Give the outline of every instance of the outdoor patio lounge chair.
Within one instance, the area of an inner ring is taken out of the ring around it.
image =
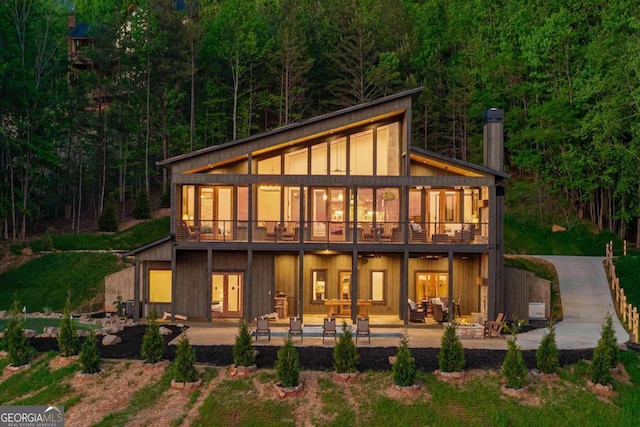
[[[289,338],[292,338],[292,336],[299,336],[301,340],[302,343],[303,339],[303,330],[301,320],[299,317],[291,317],[290,320],[288,334]]]
[[[444,322],[448,320],[448,311],[446,307],[442,301],[438,298],[433,298],[431,301],[433,315],[435,320],[438,322]]]
[[[409,313],[409,322],[421,322],[426,323],[426,314],[425,310],[417,305],[412,299],[408,299]]]
[[[495,321],[488,320],[484,322],[484,337],[488,337],[491,338],[496,337],[505,338],[501,334],[503,327],[505,317],[504,313],[499,313],[497,316]]]
[[[324,322],[322,334],[322,341],[324,345],[324,341],[326,335],[330,336],[333,335],[334,339],[335,342],[336,338],[336,322],[335,318],[330,317],[324,319]]]
[[[268,337],[268,341],[270,341],[270,334],[269,319],[265,317],[259,317],[257,320],[257,327],[255,331],[255,335],[256,341],[258,340],[261,335],[265,335]]]
[[[357,318],[356,323],[357,327],[356,332],[356,344],[358,340],[358,337],[362,337],[366,336],[370,344],[371,333],[370,329],[369,318]]]

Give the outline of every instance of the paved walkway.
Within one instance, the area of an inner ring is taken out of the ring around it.
[[[556,326],[557,344],[560,349],[582,349],[595,348],[600,335],[603,320],[607,312],[612,313],[618,343],[626,343],[629,339],[629,335],[620,323],[616,315],[603,265],[604,258],[591,257],[540,256],[555,265],[559,276],[559,283],[563,306],[564,319]],[[439,347],[443,328],[436,326],[409,325],[406,329],[402,326],[381,328],[373,331],[370,345],[366,340],[359,339],[358,346],[385,347],[397,347],[401,336],[406,331],[411,347]],[[233,345],[238,331],[236,324],[220,324],[189,324],[188,335],[193,345]],[[506,340],[498,338],[491,339],[463,339],[463,347],[471,349],[506,349]],[[547,328],[541,328],[518,335],[518,343],[523,350],[536,350]],[[295,341],[295,345],[316,346],[323,346],[320,330],[307,329],[303,342]],[[272,337],[270,343],[263,337],[255,345],[280,345],[286,332],[286,327],[272,327]],[[326,340],[326,346],[334,346],[333,340]]]
[[[538,257],[547,260],[555,265],[558,275],[563,308],[563,321],[556,325],[556,338],[559,349],[572,349],[595,348],[599,339],[604,318],[607,313],[611,313],[618,343],[626,343],[631,338],[617,318],[603,264],[604,258],[598,257],[542,256]],[[543,328],[519,335],[518,344],[524,349],[537,348],[543,335],[547,328]]]

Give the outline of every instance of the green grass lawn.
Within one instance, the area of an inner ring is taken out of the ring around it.
[[[525,220],[506,215],[504,221],[504,232],[505,254],[554,255],[581,256],[605,256],[606,243],[614,241],[614,247],[622,248],[621,240],[616,236],[608,231],[604,231],[597,233],[590,229],[584,224],[578,224],[563,232],[553,232],[550,225],[543,226],[535,221]]]
[[[614,259],[614,264],[616,268],[616,274],[620,280],[620,285],[624,290],[625,294],[627,297],[627,302],[636,307],[640,307],[640,256],[622,256]]]
[[[15,298],[19,303],[19,308],[26,306],[28,312],[62,311],[65,305],[68,291],[71,297],[71,307],[77,307],[82,303],[104,293],[104,277],[125,268],[127,264],[123,262],[120,256],[109,253],[77,253],[63,252],[43,255],[0,275],[0,309],[9,309]]]

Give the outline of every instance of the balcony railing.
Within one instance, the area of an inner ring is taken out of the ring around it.
[[[355,230],[352,224],[344,222],[322,221],[307,221],[300,234],[300,223],[296,221],[283,222],[271,221],[185,221],[176,222],[176,241],[215,242],[249,242],[249,226],[252,227],[252,242],[295,243],[354,243],[371,244],[405,244],[405,229],[408,230],[406,237],[408,244],[486,244],[488,240],[486,231],[488,227],[486,223],[475,223],[455,222],[437,223],[393,222],[359,223]]]

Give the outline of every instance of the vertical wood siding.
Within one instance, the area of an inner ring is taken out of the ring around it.
[[[529,271],[519,269],[507,266],[505,267],[503,304],[499,308],[499,312],[504,312],[507,320],[523,320],[528,324],[529,283],[536,280],[535,274]]]

